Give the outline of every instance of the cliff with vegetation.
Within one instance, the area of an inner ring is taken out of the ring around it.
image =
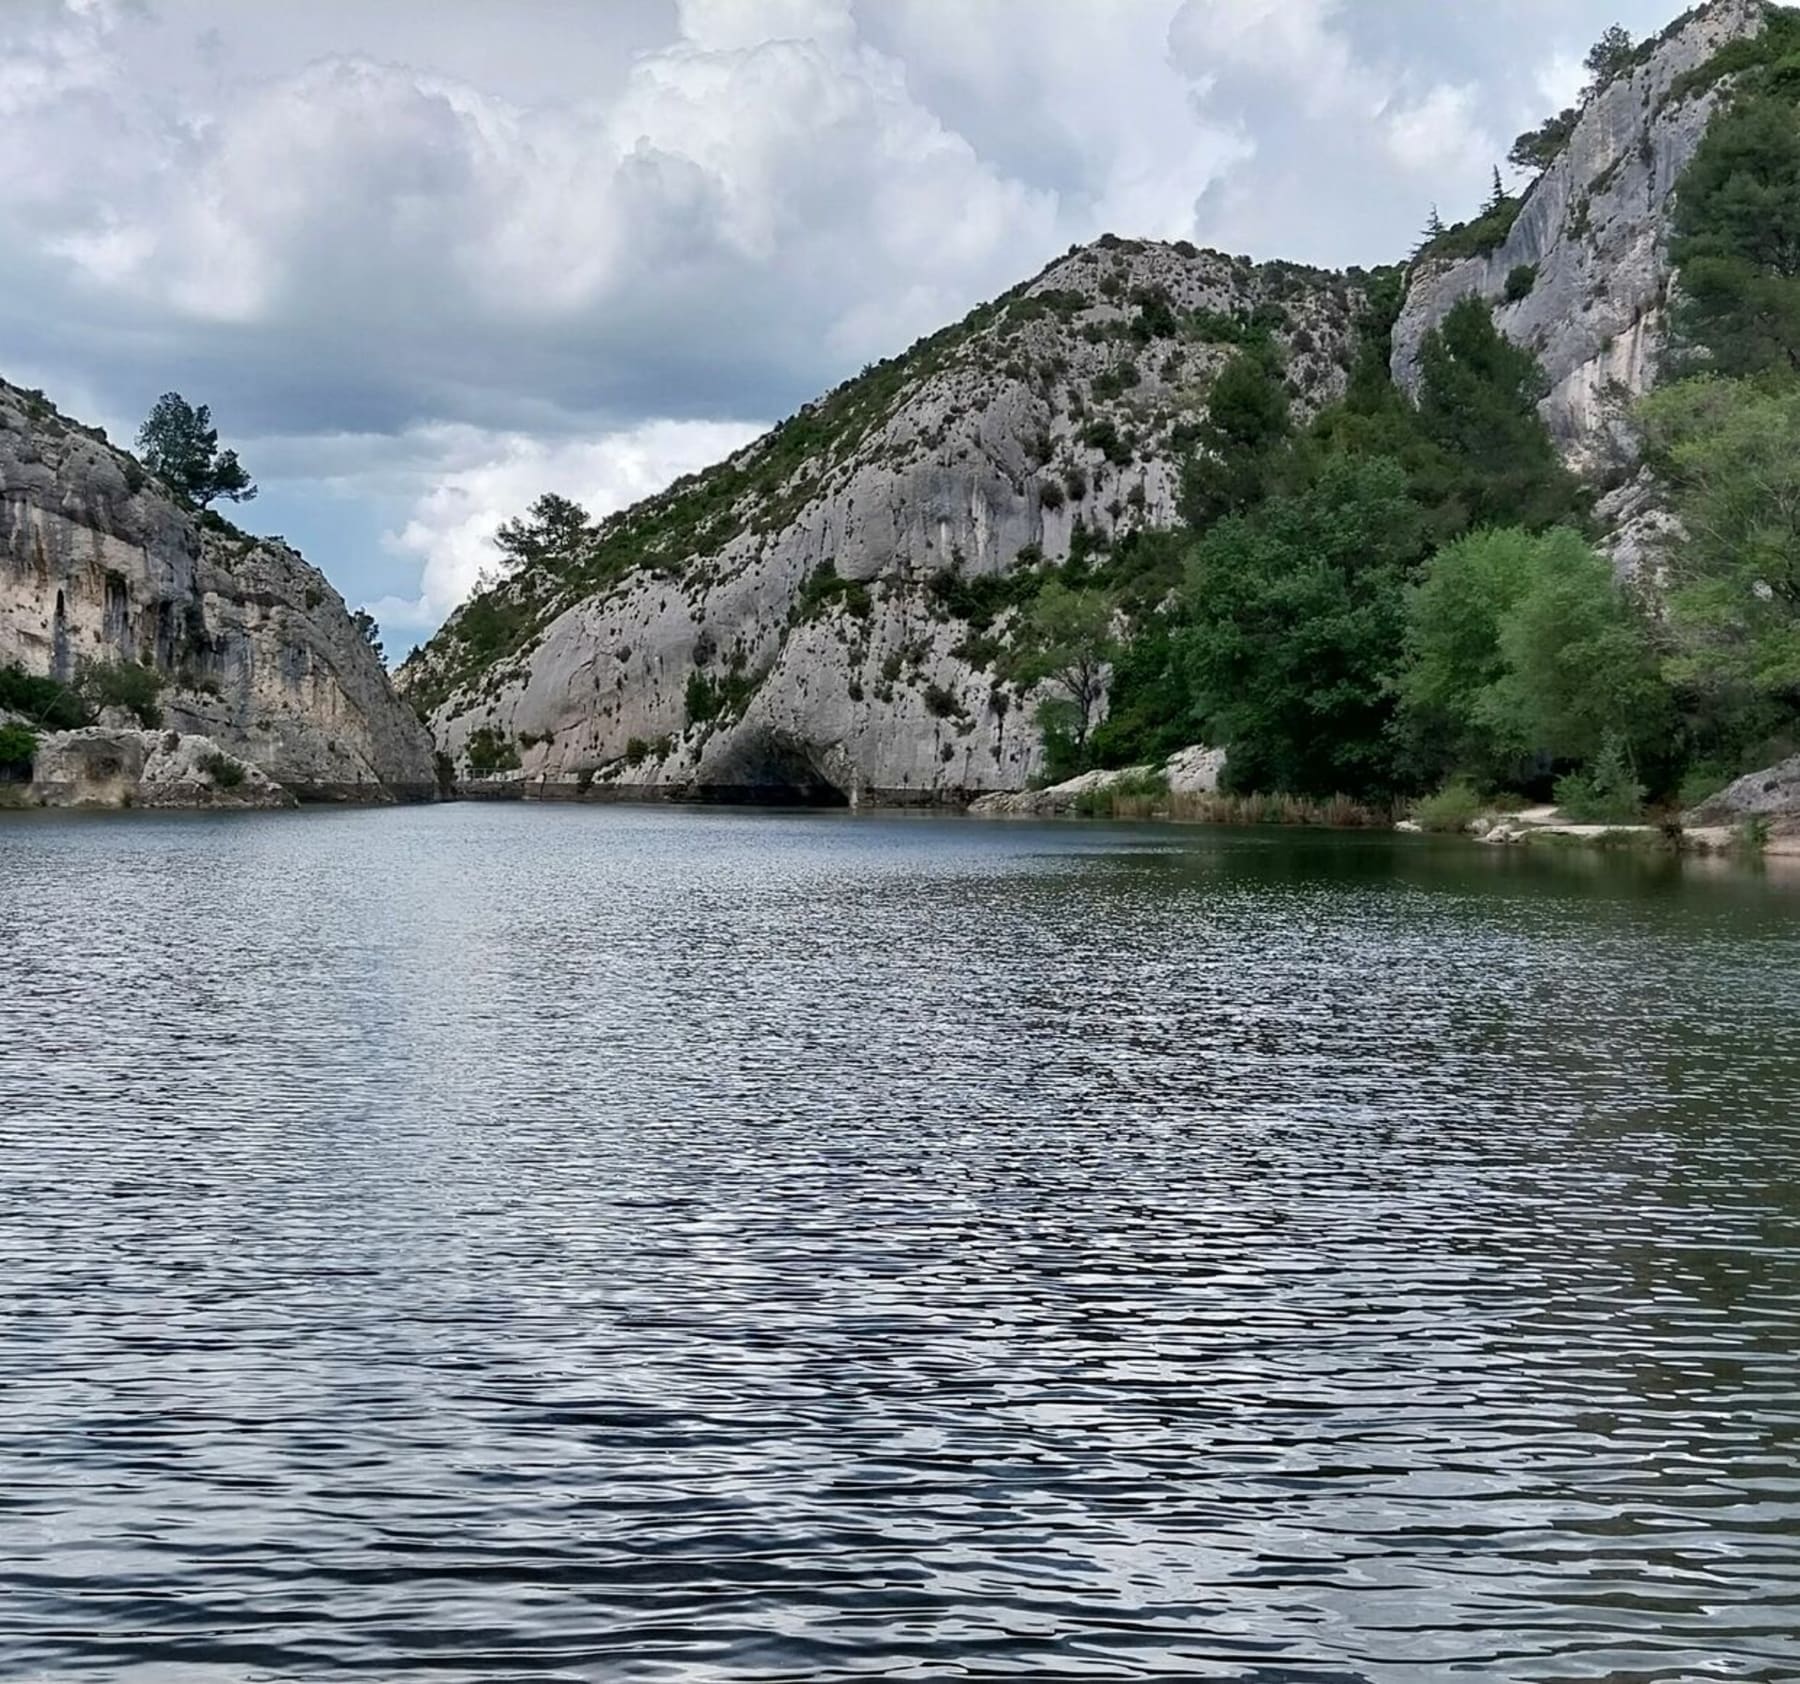
[[[1431,240],[1417,255],[1394,336],[1394,375],[1404,390],[1417,394],[1421,342],[1459,299],[1475,294],[1492,304],[1500,331],[1537,357],[1547,381],[1541,410],[1552,433],[1580,465],[1601,470],[1617,453],[1624,408],[1652,385],[1667,351],[1671,287],[1670,218],[1676,184],[1693,160],[1723,91],[1720,78],[1706,73],[1722,46],[1761,33],[1766,10],[1760,0],[1722,0],[1679,18],[1663,35],[1639,46],[1574,109],[1520,140],[1519,158],[1548,160],[1526,195],[1499,199],[1482,215]]]
[[[199,739],[222,768],[218,799],[241,802],[262,785],[239,762],[301,799],[386,800],[429,796],[436,786],[430,737],[393,689],[382,661],[325,577],[282,541],[250,538],[217,516],[186,509],[131,456],[110,446],[102,434],[63,418],[46,398],[0,382],[0,714],[10,715],[14,750],[0,759],[23,769],[25,732],[84,725],[87,716],[111,708],[118,728],[152,725],[179,738]],[[159,746],[109,742],[105,764],[164,764]],[[168,800],[182,778],[151,779]]]
[[[1615,29],[1595,48],[1583,100],[1514,146],[1529,186],[1495,193],[1470,223],[1434,226],[1406,266],[1340,275],[1108,237],[810,406],[730,461],[602,524],[553,496],[500,532],[505,575],[464,606],[400,676],[462,776],[490,787],[572,797],[614,794],[951,802],[1116,767],[1144,782],[1195,743],[1225,751],[1224,792],[1395,808],[1435,790],[1441,817],[1484,799],[1561,799],[1601,821],[1701,796],[1799,746],[1800,668],[1786,467],[1797,423],[1800,152],[1795,14],[1751,0],[1712,0],[1641,45]]]
[[[466,772],[495,770],[564,788],[946,801],[1023,784],[1042,764],[1028,685],[1009,682],[1003,657],[1022,610],[1069,566],[1177,521],[1181,461],[1203,432],[1212,382],[1246,343],[1273,347],[1282,358],[1285,405],[1302,420],[1343,394],[1367,281],[1170,245],[1109,239],[1069,254],[1031,282],[816,402],[728,462],[595,528],[540,520],[516,535],[512,576],[470,601],[401,673],[403,688],[430,710],[435,735]]]

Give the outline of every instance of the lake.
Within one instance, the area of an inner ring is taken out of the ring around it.
[[[1733,868],[1511,852],[1420,839],[687,810],[472,805],[254,816],[0,815],[0,1677],[202,1684],[258,1680],[1220,1679],[1255,1684],[1435,1684],[1441,1680],[1795,1680],[1800,1667],[1800,881]]]

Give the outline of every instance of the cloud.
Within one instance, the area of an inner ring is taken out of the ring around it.
[[[596,439],[549,442],[521,434],[490,435],[464,425],[423,428],[401,442],[431,485],[417,496],[405,524],[385,536],[388,549],[418,562],[422,589],[416,599],[385,598],[366,604],[384,626],[399,631],[427,631],[441,621],[502,559],[492,540],[497,527],[548,489],[575,498],[597,517],[615,512],[732,453],[764,430],[759,423],[655,421]]]
[[[529,8],[472,0],[317,0],[292,8],[197,0],[8,0],[0,9],[0,108],[10,155],[0,179],[0,365],[105,419],[137,416],[166,388],[209,402],[234,443],[262,441],[265,502],[304,543],[308,489],[383,511],[394,552],[363,565],[391,577],[397,555],[421,570],[413,613],[441,614],[466,583],[489,526],[565,474],[598,505],[688,467],[743,416],[776,416],[1028,275],[1069,244],[1109,229],[1331,263],[1382,261],[1407,248],[1433,199],[1453,218],[1480,202],[1494,161],[1617,9],[1633,28],[1660,22],[1664,0],[1517,0],[1508,9],[1344,0],[717,0],[536,0]],[[305,465],[354,438],[363,466],[327,482]]]

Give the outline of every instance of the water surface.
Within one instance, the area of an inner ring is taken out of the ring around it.
[[[1315,1684],[1800,1678],[1800,893],[1770,877],[1392,839],[709,812],[468,806],[228,818],[18,815],[0,820],[0,1677],[204,1684],[244,1680],[1206,1679]]]

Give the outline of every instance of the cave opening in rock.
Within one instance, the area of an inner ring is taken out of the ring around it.
[[[780,806],[848,807],[848,795],[820,769],[810,745],[780,732],[760,731],[742,736],[697,785],[694,793],[702,800]]]

